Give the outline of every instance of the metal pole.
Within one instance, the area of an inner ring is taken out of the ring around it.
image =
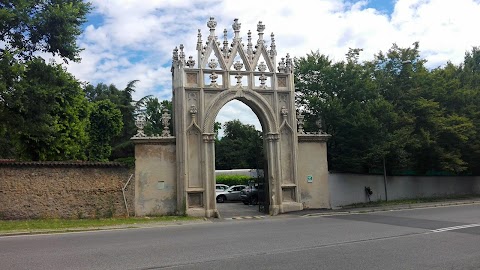
[[[387,188],[387,184],[386,171],[386,167],[385,156],[383,156],[383,165],[384,177],[384,181],[385,197],[385,201],[388,201]]]

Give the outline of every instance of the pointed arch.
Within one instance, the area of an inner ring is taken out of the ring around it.
[[[242,102],[251,108],[258,118],[263,129],[264,133],[278,133],[275,115],[267,101],[259,94],[253,91],[239,89],[241,90],[226,90],[216,97],[206,111],[203,129],[203,133],[213,133],[215,120],[218,113],[223,108],[225,104],[234,99],[236,99]]]

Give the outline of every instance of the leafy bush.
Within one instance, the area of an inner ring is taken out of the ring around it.
[[[247,185],[250,181],[254,181],[256,179],[245,175],[225,175],[221,174],[216,176],[216,183],[219,184],[224,184],[229,186],[236,185]]]

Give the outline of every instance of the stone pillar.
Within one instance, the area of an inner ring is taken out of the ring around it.
[[[331,208],[330,202],[328,180],[327,146],[326,142],[330,136],[329,134],[316,133],[304,134],[298,134],[298,166],[297,175],[303,207],[305,209]]]
[[[176,153],[176,148],[175,137],[135,137],[131,139],[135,145],[135,212],[136,216],[156,215],[170,215],[177,214],[182,212],[181,206],[177,205]]]
[[[206,210],[205,217],[218,217],[218,212],[216,208],[216,204],[215,183],[216,182],[215,175],[215,133],[203,133],[203,139],[205,147],[205,156],[204,158],[205,164],[203,164],[204,168],[204,174],[205,184],[204,182],[205,190],[205,212]]]

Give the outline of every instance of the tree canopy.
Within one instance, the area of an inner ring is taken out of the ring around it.
[[[234,169],[263,169],[264,160],[262,132],[256,130],[253,125],[244,124],[237,120],[228,121],[224,125],[224,137],[217,139],[215,148],[216,168],[221,170]]]
[[[479,143],[479,107],[474,105],[480,96],[477,84],[480,72],[476,59],[480,58],[480,51],[476,47],[466,54],[464,63],[456,66],[449,62],[446,66],[430,70],[425,67],[426,60],[420,57],[419,44],[415,42],[410,48],[401,48],[394,44],[386,53],[378,52],[372,61],[358,62],[361,49],[351,49],[347,54],[347,60],[334,63],[326,56],[317,51],[295,60],[295,75],[298,106],[305,110],[307,124],[305,129],[313,132],[316,119],[323,119],[325,131],[333,136],[328,143],[329,166],[331,170],[366,173],[381,171],[385,161],[389,173],[407,172],[421,174],[436,172],[453,173],[478,173]]]

